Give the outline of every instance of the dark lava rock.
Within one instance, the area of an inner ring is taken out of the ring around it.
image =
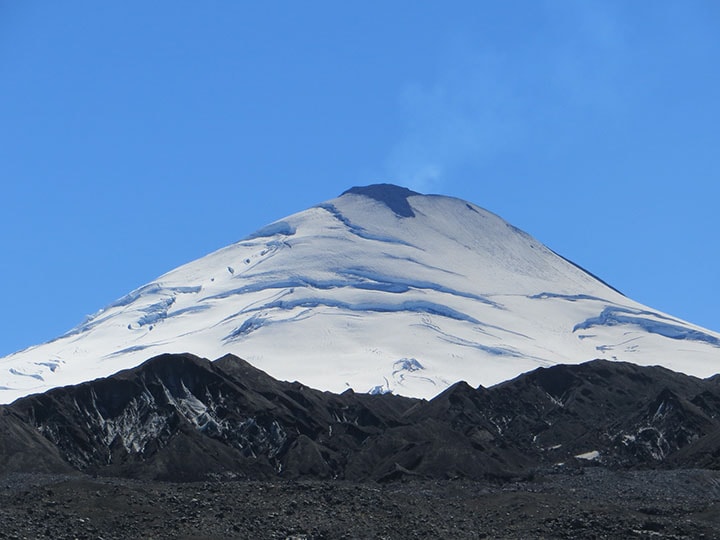
[[[507,481],[531,476],[538,468],[563,467],[580,470],[590,464],[626,469],[695,467],[716,468],[720,462],[720,385],[715,378],[703,380],[659,368],[598,360],[579,365],[542,368],[491,388],[472,388],[461,381],[429,401],[394,396],[320,392],[298,383],[280,382],[231,354],[213,362],[189,354],[162,355],[114,376],[27,397],[0,409],[0,472],[57,473],[76,471],[88,474],[151,480],[192,481],[211,479],[336,479],[389,482],[408,479],[425,480],[464,479]]]
[[[76,476],[12,475],[0,478],[0,538],[89,538],[118,539],[141,538],[170,539],[272,538],[317,539],[352,538],[434,539],[525,538],[720,538],[720,477],[717,472],[696,470],[618,472],[595,466],[581,475],[539,471],[533,480],[507,482],[418,480],[385,484],[338,481],[232,481],[176,483]]]

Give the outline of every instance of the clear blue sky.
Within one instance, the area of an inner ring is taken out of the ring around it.
[[[720,2],[672,1],[367,1],[357,2],[131,1],[123,2],[0,0],[0,281],[3,293],[0,314],[0,355],[58,336],[109,302],[169,270],[238,239],[269,222],[335,196],[351,186],[384,181],[467,199],[496,213],[641,302],[719,332],[720,128]]]

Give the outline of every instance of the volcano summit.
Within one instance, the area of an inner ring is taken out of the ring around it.
[[[458,380],[486,387],[541,366],[578,363],[597,358],[626,361],[641,365],[658,365],[703,378],[720,371],[720,335],[636,303],[495,215],[466,201],[440,195],[422,195],[401,187],[381,184],[354,188],[333,199],[272,223],[238,242],[171,271],[109,305],[61,337],[0,359],[0,404],[25,395],[109,375],[160,354],[188,352],[213,359],[232,352],[275,377],[331,391],[389,392],[428,399]]]

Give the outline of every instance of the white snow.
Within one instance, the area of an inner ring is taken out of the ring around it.
[[[575,458],[580,459],[591,461],[594,461],[599,459],[601,455],[599,451],[595,450],[587,452],[576,455],[575,454]]]
[[[382,202],[363,195],[347,194],[269,225],[245,239],[171,271],[103,309],[59,339],[0,358],[0,404],[54,387],[106,376],[166,352],[189,352],[213,359],[232,352],[275,377],[334,392],[374,390],[430,398],[458,380],[486,387],[541,366],[603,358],[665,367],[704,378],[720,371],[720,336],[630,300],[562,258],[525,233],[477,206],[450,197],[417,195],[407,198],[415,217],[400,217]]]

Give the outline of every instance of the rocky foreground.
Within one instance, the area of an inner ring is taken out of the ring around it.
[[[701,380],[666,370],[605,361],[540,369],[489,389],[457,383],[429,402],[392,395],[332,394],[276,380],[234,356],[211,362],[189,355],[164,355],[113,377],[31,396],[0,408],[0,538],[112,539],[135,538],[279,538],[284,539],[397,538],[720,538],[720,376]]]
[[[249,538],[314,539],[349,538],[673,538],[720,538],[720,472],[700,470],[649,471],[612,471],[598,466],[575,469],[549,469],[524,480],[500,483],[462,480],[392,482],[388,483],[305,480],[295,481],[222,481],[191,483],[175,483],[71,476],[14,474],[0,479],[0,538],[114,539],[137,538]]]

